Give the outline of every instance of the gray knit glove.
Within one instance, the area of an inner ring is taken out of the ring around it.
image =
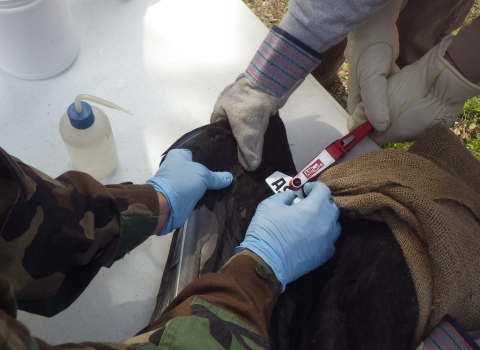
[[[303,80],[318,64],[323,56],[280,28],[274,27],[269,33],[252,60],[245,73],[240,75],[234,83],[226,88],[217,99],[210,121],[215,122],[221,119],[228,119],[234,135],[238,143],[238,154],[241,165],[247,170],[252,171],[256,169],[261,162],[264,134],[269,122],[269,118],[277,113],[280,108],[284,106],[289,97]]]

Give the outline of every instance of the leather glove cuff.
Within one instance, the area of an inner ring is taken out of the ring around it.
[[[254,85],[279,98],[281,98],[291,90],[297,82],[304,79],[320,62],[323,57],[322,55],[301,41],[278,27],[274,26],[270,31],[253,58],[248,67],[245,74],[248,80]]]

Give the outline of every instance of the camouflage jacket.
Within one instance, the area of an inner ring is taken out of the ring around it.
[[[104,186],[85,173],[70,171],[54,179],[12,157],[0,147],[0,341],[4,349],[62,349],[66,348],[113,349],[176,349],[259,349],[268,348],[267,330],[272,311],[280,292],[280,285],[269,268],[254,254],[246,252],[236,255],[218,273],[204,275],[185,288],[172,302],[159,319],[140,332],[138,336],[116,343],[92,343],[51,345],[31,336],[27,328],[15,319],[17,308],[46,316],[52,316],[68,307],[84,290],[102,266],[108,267],[151,236],[158,222],[158,196],[151,185],[112,185]]]

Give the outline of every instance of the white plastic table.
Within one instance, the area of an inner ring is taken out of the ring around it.
[[[102,180],[104,184],[130,181],[143,184],[157,169],[161,153],[180,136],[194,128],[208,123],[213,106],[220,91],[244,71],[267,32],[266,28],[240,0],[151,0],[117,1],[69,0],[81,42],[81,51],[73,66],[54,78],[38,81],[19,80],[0,71],[0,146],[16,157],[54,177],[73,168],[58,132],[59,119],[77,94],[91,94],[115,103],[132,112],[133,116],[101,107],[110,117],[119,155],[119,165],[112,175]],[[19,319],[26,324],[34,335],[52,343],[91,341],[117,341],[130,337],[147,324],[154,307],[171,237],[151,237],[110,269],[102,269],[86,290],[70,308],[50,319],[20,312]],[[346,113],[313,78],[309,77],[293,95],[280,113],[286,125],[292,151],[297,168],[302,167],[323,148],[346,132]],[[371,140],[364,140],[352,152],[351,156],[378,148]]]

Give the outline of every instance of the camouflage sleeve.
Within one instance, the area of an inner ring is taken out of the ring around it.
[[[281,286],[268,266],[256,255],[247,251],[243,251],[229,260],[218,273],[209,273],[199,278],[187,286],[169,305],[159,319],[148,326],[138,336],[125,340],[125,344],[136,345],[148,342],[166,349],[264,349],[269,348],[268,341],[268,328],[273,310],[280,293]]]
[[[70,171],[54,179],[10,156],[0,147],[0,273],[11,283],[20,309],[46,316],[52,316],[68,307],[84,290],[102,266],[109,267],[115,261],[140,244],[152,234],[158,222],[159,204],[156,192],[151,185],[118,185],[104,186],[85,173]]]
[[[0,336],[1,348],[7,350],[63,350],[71,349],[84,350],[105,350],[109,349],[124,350],[168,349],[201,350],[227,349],[231,350],[240,349],[269,349],[268,338],[261,336],[245,323],[230,313],[197,297],[192,298],[190,305],[190,312],[188,316],[174,318],[165,325],[159,325],[154,329],[148,332],[121,342],[85,342],[76,344],[68,343],[56,345],[51,345],[38,338],[32,336],[27,328],[20,322],[15,319],[13,289],[0,291]],[[9,282],[0,277],[0,289],[4,286],[3,282]]]
[[[16,350],[20,349],[27,350],[56,350],[65,349],[90,350],[97,349],[105,350],[109,349],[128,350],[134,350],[135,348],[126,344],[118,343],[95,343],[89,342],[78,344],[65,344],[54,346],[48,344],[40,339],[33,337],[25,326],[20,322],[16,320],[17,309],[15,299],[15,294],[12,286],[6,278],[0,276],[0,339],[1,349],[8,350]]]
[[[0,275],[0,342],[5,350],[24,349],[28,350],[99,349],[137,350],[156,349],[193,349],[197,350],[208,349],[269,349],[269,344],[267,334],[267,330],[273,308],[279,295],[281,287],[271,271],[263,261],[253,254],[244,251],[235,256],[217,273],[211,273],[201,277],[189,285],[172,303],[161,317],[137,335],[124,341],[113,343],[88,342],[77,344],[68,343],[52,346],[39,339],[32,336],[26,327],[15,319],[16,315],[15,295],[12,287],[8,280]]]

